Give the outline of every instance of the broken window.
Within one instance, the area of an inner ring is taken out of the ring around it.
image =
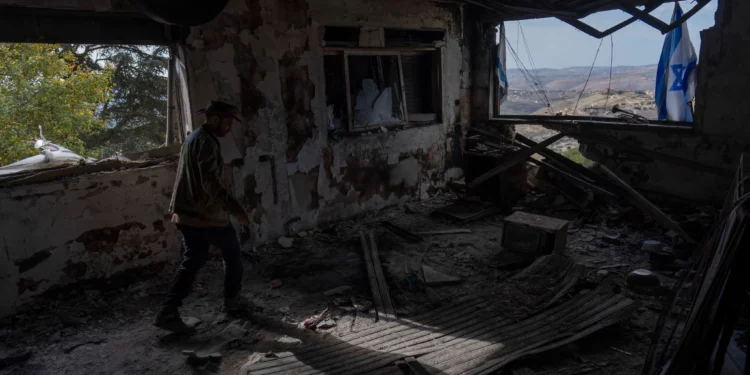
[[[417,123],[436,123],[440,117],[440,56],[437,50],[402,50],[380,51],[360,49],[346,49],[339,51],[329,51],[325,57],[326,95],[329,130],[346,129],[353,132]]]
[[[394,29],[368,26],[358,27],[325,26],[321,29],[325,51],[324,63],[328,125],[329,132],[344,131],[353,132],[415,124],[431,124],[441,121],[441,56],[440,49],[445,37],[445,30],[420,30]]]
[[[406,109],[403,102],[404,92],[400,55],[361,55],[346,53],[344,54],[349,97],[352,116],[350,123],[350,130],[365,130],[385,125],[402,124],[406,119]]]
[[[118,155],[133,157],[182,139],[181,132],[168,131],[167,120],[182,117],[179,106],[172,106],[172,116],[168,115],[169,86],[172,81],[174,69],[169,45],[46,44],[12,43],[0,45],[0,78],[0,106],[0,122],[6,126],[0,127],[0,167],[23,159],[28,164],[27,158],[38,159],[41,151],[45,163],[50,165],[59,159],[39,144],[51,144],[78,157],[78,162],[88,163]],[[182,90],[178,87],[171,93],[178,96]]]

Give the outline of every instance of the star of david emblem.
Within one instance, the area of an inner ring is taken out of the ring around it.
[[[670,88],[670,91],[685,91],[685,85],[684,87],[685,79],[684,75],[687,69],[685,65],[679,64],[675,64],[670,66],[675,77],[673,84]]]

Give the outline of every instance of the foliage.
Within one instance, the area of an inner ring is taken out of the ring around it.
[[[562,153],[562,155],[575,162],[584,166],[585,167],[589,167],[593,165],[593,161],[584,157],[581,153],[578,147],[572,148]]]
[[[167,73],[169,53],[167,46],[97,45],[63,45],[62,50],[71,52],[76,57],[78,65],[83,69],[98,70],[112,65],[114,71],[112,77],[114,87],[111,95],[99,115],[106,123],[105,129],[101,132],[91,134],[83,138],[88,148],[94,150],[101,156],[107,156],[118,153],[143,151],[159,147],[165,143],[168,80]]]
[[[82,139],[83,135],[95,134],[105,127],[105,121],[97,116],[97,111],[109,98],[108,94],[111,87],[112,69],[106,64],[94,71],[77,66],[75,56],[68,51],[60,51],[59,46],[51,44],[0,44],[0,165],[5,165],[37,153],[28,142],[38,137],[38,127],[42,126],[46,139],[86,156],[85,144]]]

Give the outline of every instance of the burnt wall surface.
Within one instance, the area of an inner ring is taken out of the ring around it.
[[[181,51],[184,55],[193,112],[215,98],[238,105],[245,123],[235,125],[231,134],[220,139],[225,160],[225,181],[247,210],[253,224],[250,236],[242,236],[242,245],[248,249],[284,235],[412,199],[425,197],[443,186],[446,181],[464,175],[458,161],[463,135],[471,121],[471,43],[467,42],[476,26],[460,4],[421,1],[331,0],[232,0],[221,14],[210,23],[193,28]],[[109,277],[130,269],[179,260],[179,236],[166,214],[175,174],[174,164],[155,168],[122,171],[0,190],[2,242],[5,251],[0,254],[0,317],[12,312],[15,307],[52,287]],[[324,56],[321,30],[323,26],[444,30],[445,39],[438,47],[440,58],[440,120],[434,124],[328,138]],[[204,118],[195,116],[192,124],[201,124]]]
[[[55,286],[62,286],[82,281],[111,277],[125,271],[161,262],[173,262],[179,260],[179,237],[167,214],[169,197],[173,188],[175,168],[174,164],[162,166],[84,176],[62,181],[0,189],[0,244],[3,248],[0,258],[0,316],[8,315],[20,304]]]
[[[186,47],[190,75],[192,102],[196,108],[215,98],[237,104],[246,123],[234,127],[232,134],[221,140],[226,161],[234,160],[231,173],[235,192],[251,216],[253,234],[242,246],[250,247],[292,232],[425,195],[443,186],[447,179],[462,176],[459,167],[446,167],[446,161],[453,149],[453,126],[468,120],[468,113],[461,119],[461,100],[468,108],[469,64],[465,56],[463,7],[457,4],[437,4],[429,2],[357,0],[344,2],[329,0],[233,0],[215,21],[192,29]],[[335,26],[412,29],[437,29],[445,31],[445,41],[439,51],[442,58],[441,123],[414,128],[345,136],[339,139],[330,139],[327,130],[324,50],[321,31],[323,26]],[[202,124],[203,118],[196,118],[194,123]]]
[[[702,31],[699,58],[695,114],[696,126],[695,134],[686,135],[664,134],[647,134],[636,132],[593,132],[584,136],[591,138],[603,138],[623,146],[645,149],[681,159],[700,166],[696,169],[657,157],[640,155],[634,152],[624,153],[591,139],[582,141],[582,153],[589,158],[606,163],[635,187],[702,201],[723,201],[741,153],[750,150],[750,97],[746,93],[750,78],[746,68],[750,63],[750,24],[746,21],[750,16],[750,2],[743,0],[719,0],[715,26]]]

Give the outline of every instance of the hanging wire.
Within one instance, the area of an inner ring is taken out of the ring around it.
[[[520,21],[517,21],[517,34],[516,49],[519,49],[519,44],[520,30],[521,26]]]
[[[537,96],[547,107],[551,109],[551,104],[544,93],[537,87],[534,80],[533,75],[525,65],[520,58],[515,50],[512,46],[508,44],[511,54],[519,70],[521,71],[522,75],[527,83],[531,88],[532,92],[534,92]]]
[[[529,49],[527,40],[520,22],[518,22],[517,47],[515,50],[509,43],[507,45],[511,51],[511,55],[519,68],[527,83],[540,100],[548,109],[548,111],[553,111],[551,103],[544,90],[540,76],[536,68],[535,63]],[[524,44],[531,69],[522,62],[517,50],[519,48],[518,37],[523,38]]]
[[[518,68],[521,72],[525,80],[532,90],[539,98],[541,101],[546,103],[544,97],[540,95],[539,91],[537,87],[534,83],[531,74],[525,65],[521,60],[516,51],[510,43],[507,43],[506,46],[510,49],[511,55],[515,62]],[[500,39],[505,39],[507,42],[507,38],[502,38]]]
[[[603,39],[600,39],[600,43],[598,47],[589,73],[583,88],[582,89],[580,93],[572,114],[573,115],[575,115],[578,106],[584,92],[588,84],[594,68],[599,52],[603,42]]]
[[[608,101],[610,96],[612,79],[613,61],[613,56],[614,46],[612,34],[610,34],[611,50],[609,73],[609,81],[607,90],[607,94],[605,102],[603,108],[605,112],[606,113],[608,109],[607,108]]]

